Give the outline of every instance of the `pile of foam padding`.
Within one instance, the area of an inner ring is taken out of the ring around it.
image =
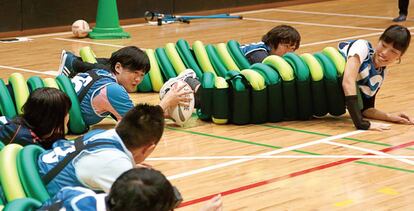
[[[266,58],[262,63],[250,64],[242,54],[236,41],[232,40],[214,45],[210,44],[206,46],[200,41],[195,41],[191,49],[187,41],[181,39],[175,44],[169,43],[163,48],[145,49],[150,61],[151,69],[137,89],[140,92],[159,91],[164,83],[170,78],[175,77],[184,70],[189,68],[194,70],[201,83],[200,95],[201,108],[196,110],[200,119],[220,124],[232,123],[237,124],[257,124],[267,122],[277,122],[287,120],[306,120],[314,116],[323,116],[329,113],[336,116],[345,114],[344,96],[341,86],[341,79],[345,65],[345,58],[334,48],[328,47],[313,55],[308,53],[300,55],[289,53],[281,57],[273,55]],[[81,134],[88,129],[82,117],[79,102],[70,79],[62,75],[55,78],[42,79],[37,76],[31,77],[26,81],[20,73],[13,73],[9,78],[8,86],[0,78],[0,114],[10,118],[22,113],[21,109],[27,99],[30,92],[41,87],[55,87],[65,92],[73,102],[69,114],[69,131],[74,134]],[[83,60],[93,62],[94,58],[92,51],[80,51]]]
[[[7,86],[1,78],[0,81],[0,115],[5,116],[10,119],[22,113],[22,107],[28,99],[29,93],[36,89],[44,87],[51,87],[59,89],[67,94],[72,102],[72,106],[69,112],[69,123],[68,127],[71,133],[76,134],[80,134],[86,132],[88,129],[83,119],[80,108],[79,101],[70,79],[63,75],[61,75],[55,78],[49,78],[43,79],[37,76],[32,76],[26,81],[24,77],[19,73],[14,73],[10,75]]]
[[[327,47],[321,52],[313,54],[306,53],[301,55],[288,53],[281,57],[274,55],[267,57],[262,63],[250,64],[239,49],[239,43],[233,40],[224,43],[204,45],[201,41],[195,41],[191,48],[187,41],[180,39],[175,43],[167,43],[164,48],[157,48],[155,52],[151,49],[145,49],[151,64],[151,69],[142,82],[138,87],[138,92],[159,91],[165,81],[188,68],[193,69],[202,84],[201,93],[201,108],[196,111],[200,119],[220,124],[232,123],[237,124],[255,124],[267,122],[275,122],[287,120],[306,120],[314,116],[323,116],[329,113],[336,116],[345,114],[344,96],[341,85],[341,79],[345,66],[345,59],[334,47]]]
[[[46,150],[36,145],[30,145],[23,147],[17,144],[9,144],[6,146],[0,145],[0,182],[2,190],[2,195],[0,198],[0,210],[7,211],[17,211],[36,210],[47,200],[51,198],[46,188],[38,171],[38,167],[37,163],[39,155]]]

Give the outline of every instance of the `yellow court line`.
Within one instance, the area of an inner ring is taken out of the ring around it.
[[[379,188],[378,192],[381,193],[388,195],[398,195],[399,193],[399,192],[392,188],[388,187],[384,187],[380,189]]]
[[[353,203],[353,200],[349,199],[347,200],[346,200],[339,202],[335,203],[334,206],[338,207],[342,207],[347,206]]]

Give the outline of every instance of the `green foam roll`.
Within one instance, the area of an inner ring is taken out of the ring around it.
[[[165,52],[164,48],[157,48],[155,51],[156,58],[163,74],[165,78],[165,81],[169,80],[171,78],[177,77],[177,75]]]
[[[229,116],[229,101],[228,84],[224,78],[220,77],[216,77],[215,80],[215,85],[213,103],[213,110],[212,121],[217,124],[225,124],[228,122]]]
[[[38,76],[34,76],[30,77],[27,81],[27,84],[30,92],[32,92],[37,89],[39,88],[43,88],[45,86],[43,80]]]
[[[174,68],[177,75],[178,75],[183,71],[186,69],[186,68],[178,53],[174,44],[175,43],[167,43],[165,47],[165,51],[168,58]]]
[[[281,57],[276,55],[272,55],[265,58],[262,63],[266,64],[270,66],[277,71],[281,77],[283,81],[291,81],[295,79],[295,75],[293,70],[291,66]]]
[[[13,102],[13,100],[3,80],[1,78],[0,81],[0,113],[10,119],[16,116],[17,115],[16,110],[16,108]]]
[[[208,55],[203,43],[200,41],[195,41],[193,44],[193,49],[195,54],[196,60],[197,58],[198,63],[203,71],[204,72],[211,72],[216,75],[217,75],[211,63],[210,62]]]
[[[212,64],[214,69],[218,76],[223,77],[225,77],[227,72],[227,70],[218,56],[216,51],[214,47],[211,45],[207,45],[206,47],[206,51],[210,60],[211,64]]]
[[[183,61],[187,67],[192,69],[196,74],[198,78],[201,78],[203,73],[196,61],[195,58],[195,56],[190,47],[187,41],[181,39],[177,41],[176,46],[177,50],[181,57]]]
[[[251,103],[250,118],[250,122],[254,124],[258,124],[266,122],[267,118],[267,92],[264,77],[258,72],[254,70],[249,69],[245,69],[240,72],[245,76],[245,77],[251,86],[253,88],[249,91],[251,92],[250,105]]]
[[[228,71],[226,78],[229,82],[230,88],[231,86],[230,93],[230,102],[231,123],[238,125],[242,125],[250,123],[250,93],[249,88],[248,90],[244,81],[246,80],[244,76],[239,72],[230,70],[232,71]]]
[[[137,90],[139,92],[152,92],[153,90],[151,82],[150,76],[149,74],[145,74],[144,78],[143,79],[139,85],[138,83]]]
[[[293,120],[297,119],[298,113],[298,107],[296,89],[296,84],[295,76],[294,72],[292,68],[283,58],[276,55],[272,55],[265,58],[262,63],[263,63],[271,67],[277,71],[282,79],[283,100],[284,104],[283,109],[284,107],[284,120]]]
[[[344,71],[345,69],[346,61],[344,57],[342,55],[336,48],[331,47],[327,47],[323,49],[322,53],[326,55],[334,64],[336,68],[337,72],[337,75],[342,76],[343,76]]]
[[[344,114],[346,112],[345,107],[345,101],[342,86],[339,82],[335,65],[327,56],[322,53],[315,53],[314,56],[320,63],[323,67],[324,71],[324,81],[327,99],[329,113],[332,115],[337,116]]]
[[[40,177],[37,163],[39,155],[45,151],[42,147],[35,145],[29,145],[20,150],[17,156],[17,165],[19,176],[26,194],[28,197],[33,198],[42,202],[44,202],[50,198],[49,194],[45,186],[42,181],[41,177]]]
[[[43,80],[44,82],[45,87],[47,87],[59,89],[58,85],[55,79],[53,78],[46,78]]]
[[[306,53],[301,55],[302,60],[303,60],[308,67],[310,71],[312,81],[311,82],[313,101],[313,114],[316,116],[323,116],[327,114],[328,112],[327,100],[325,87],[323,78],[324,76],[323,69],[319,62],[317,60],[312,54]]]
[[[258,63],[251,65],[250,69],[255,70],[264,77],[266,85],[267,93],[267,121],[272,122],[278,122],[283,120],[284,112],[283,104],[284,104],[283,98],[282,85],[281,77],[279,76],[278,72],[269,66],[265,64],[261,63]]]
[[[14,94],[16,110],[19,115],[23,113],[22,108],[29,96],[29,89],[25,80],[22,74],[18,73],[14,73],[10,75],[9,79],[9,83],[11,86]]]
[[[215,77],[216,77],[213,73],[209,72],[207,72],[202,75],[201,79],[201,83],[200,90],[199,89],[200,94],[201,108],[197,110],[198,117],[201,119],[206,121],[211,119],[211,115],[213,114],[214,107],[213,109],[213,99],[215,83]]]
[[[306,64],[302,60],[299,56],[293,53],[286,53],[283,57],[292,67],[295,74],[296,82],[296,88],[298,107],[298,118],[301,120],[307,120],[311,119],[313,114],[312,103],[312,95],[310,77],[310,72]]]
[[[150,68],[149,72],[148,72],[152,87],[153,91],[158,92],[159,92],[163,85],[163,79],[161,71],[156,59],[154,50],[152,49],[146,49],[145,51],[149,59],[150,63]]]
[[[21,211],[36,210],[42,206],[42,203],[34,199],[30,198],[20,198],[22,199],[17,199],[9,203],[4,207],[3,211]]]
[[[220,59],[223,63],[226,66],[227,70],[231,70],[240,71],[239,67],[237,65],[231,56],[227,49],[227,47],[225,43],[220,43],[215,46],[215,48],[220,58]]]
[[[13,200],[26,197],[26,195],[23,188],[19,178],[16,159],[19,152],[23,147],[17,144],[9,144],[4,147],[0,153],[0,179],[6,199],[9,202],[13,201]]]
[[[61,90],[67,94],[70,99],[72,103],[72,105],[69,111],[69,129],[72,133],[77,134],[81,134],[87,131],[88,127],[85,123],[83,119],[82,115],[78,98],[75,91],[69,78],[63,75],[59,75],[56,79],[56,83],[57,82],[60,89]]]
[[[240,47],[240,45],[237,41],[233,40],[229,40],[227,43],[227,48],[229,52],[233,59],[236,63],[240,70],[241,69],[246,69],[250,67],[250,64],[246,57],[244,56],[239,47]]]

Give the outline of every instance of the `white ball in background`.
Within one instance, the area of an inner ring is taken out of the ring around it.
[[[80,38],[86,37],[90,31],[90,28],[88,23],[84,20],[76,20],[72,25],[72,31],[74,36]]]

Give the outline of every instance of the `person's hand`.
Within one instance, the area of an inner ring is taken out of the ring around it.
[[[408,116],[407,114],[403,113],[397,113],[399,114],[391,115],[389,117],[391,122],[402,124],[404,124],[413,125],[414,123],[414,119]]]
[[[221,198],[221,194],[217,195],[208,201],[200,210],[201,211],[221,211],[223,210],[223,206]]]
[[[182,89],[188,84],[184,83],[177,86],[173,86],[165,95],[163,99],[161,101],[159,105],[163,108],[164,111],[167,111],[169,108],[173,108],[179,104],[179,105],[184,106],[188,106],[191,99],[188,95],[194,92],[191,90],[186,90]]]
[[[388,130],[390,129],[390,125],[388,124],[381,123],[375,122],[370,122],[370,125],[369,130],[373,130],[378,131]]]

